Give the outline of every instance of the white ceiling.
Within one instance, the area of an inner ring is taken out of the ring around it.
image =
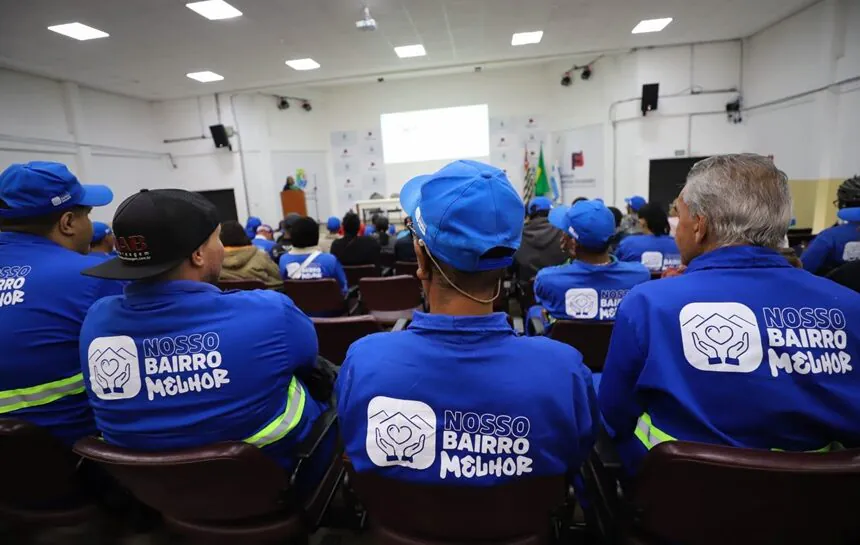
[[[361,0],[227,0],[245,14],[239,18],[212,22],[184,7],[185,0],[0,0],[0,65],[141,98],[161,99],[260,87],[327,82],[355,76],[374,76],[406,71],[655,45],[745,37],[811,3],[815,0],[368,0],[379,29],[374,32],[358,32],[353,23],[360,18]],[[110,33],[110,38],[79,42],[48,31],[47,26],[78,21]],[[655,34],[633,35],[629,32],[641,18],[674,17],[667,30]],[[544,29],[543,41],[536,45],[511,47],[511,33]],[[399,60],[392,47],[422,42],[428,53],[426,57]],[[323,66],[316,71],[297,72],[285,66],[284,60],[311,57]],[[210,70],[225,76],[224,81],[204,85],[185,78],[185,73]]]

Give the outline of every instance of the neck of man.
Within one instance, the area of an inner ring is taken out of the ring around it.
[[[608,265],[612,260],[608,251],[600,253],[594,253],[582,252],[581,250],[576,253],[576,260],[593,265]]]
[[[447,284],[443,285],[434,281],[433,287],[429,291],[428,301],[431,314],[436,314],[454,316],[472,316],[487,315],[493,313],[493,303],[483,303],[475,301],[461,294]],[[485,299],[491,297],[495,292],[495,287],[492,293],[486,293],[475,296],[481,299]]]
[[[74,238],[61,235],[56,228],[50,232],[44,235],[39,235],[25,231],[17,231],[26,234],[32,234],[36,236],[42,236],[47,239],[66,249],[79,253],[84,254],[88,253],[89,249],[87,248],[82,250],[81,248],[75,246]]]

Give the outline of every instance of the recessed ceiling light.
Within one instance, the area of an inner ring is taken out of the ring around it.
[[[526,32],[516,33],[512,35],[511,45],[516,46],[539,43],[542,39],[543,31],[533,31],[531,32]]]
[[[290,60],[286,61],[286,65],[294,69],[299,71],[312,70],[320,68],[320,64],[310,58],[305,58],[303,59],[298,59]]]
[[[223,0],[205,0],[186,4],[185,6],[210,20],[217,20],[233,18],[241,16],[242,12],[237,9]]]
[[[631,32],[634,34],[657,32],[661,31],[672,22],[673,18],[661,18],[655,19],[642,20],[635,26]]]
[[[81,41],[107,37],[109,36],[109,34],[100,30],[88,26],[78,22],[71,23],[46,27],[50,30],[55,32]]]
[[[415,44],[413,45],[409,45],[397,47],[394,48],[396,54],[401,58],[407,58],[425,56],[426,54],[426,50],[422,44]]]
[[[211,71],[202,71],[200,72],[195,72],[186,74],[187,77],[195,80],[202,83],[206,83],[211,82],[220,81],[224,79],[224,77],[218,74]]]

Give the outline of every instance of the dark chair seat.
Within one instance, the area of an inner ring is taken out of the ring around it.
[[[360,281],[359,288],[364,306],[372,316],[382,323],[392,324],[401,319],[411,320],[413,311],[422,308],[423,302],[421,284],[414,276],[406,275],[400,275],[392,277],[364,278]]]
[[[359,281],[363,278],[370,277],[375,277],[379,276],[379,271],[376,265],[366,265],[344,266],[343,267],[347,281],[347,285],[351,288],[359,285]]]
[[[304,312],[311,315],[339,316],[348,313],[347,304],[336,280],[331,278],[324,279],[304,280],[284,280],[284,293],[291,298],[296,305]]]
[[[394,266],[396,276],[397,275],[404,275],[417,276],[418,265],[417,262],[411,262],[397,261]]]
[[[218,286],[222,291],[233,290],[248,290],[265,289],[268,287],[262,281],[258,280],[222,280],[218,282]]]
[[[345,359],[349,346],[358,339],[370,334],[382,332],[380,325],[371,315],[328,318],[312,318],[319,341],[319,354],[337,366],[341,365]]]
[[[0,418],[0,494],[0,518],[12,524],[34,527],[54,527],[75,525],[92,519],[97,510],[77,469],[80,459],[45,429],[22,420],[10,418]]]
[[[549,337],[574,347],[582,354],[585,365],[595,372],[602,372],[608,350],[614,323],[609,321],[590,321],[558,320],[552,326]]]

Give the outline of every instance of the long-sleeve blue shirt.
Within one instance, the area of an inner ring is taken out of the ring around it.
[[[615,254],[620,261],[641,263],[650,270],[659,271],[681,265],[680,253],[673,237],[666,235],[635,234],[626,237],[621,240]]]
[[[334,255],[327,253],[321,253],[301,271],[300,279],[310,279],[333,278],[337,280],[342,292],[346,294],[348,290],[348,285],[343,267]],[[282,278],[289,279],[294,270],[298,270],[303,262],[309,257],[310,253],[294,253],[292,251],[282,255],[279,262],[279,266]]]
[[[823,274],[849,261],[860,260],[860,224],[852,222],[834,226],[824,230],[814,238],[801,257],[804,269],[812,273]]]

